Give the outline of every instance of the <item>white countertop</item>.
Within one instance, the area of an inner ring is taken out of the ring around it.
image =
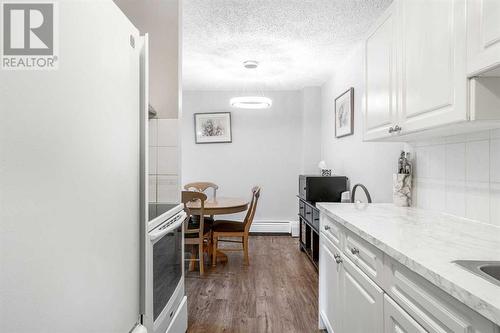
[[[358,235],[410,269],[419,274],[435,285],[495,323],[500,326],[500,287],[476,275],[453,263],[454,260],[487,260],[500,261],[500,227],[495,226],[436,212],[413,208],[405,208],[397,207],[392,204],[356,204],[334,203],[317,203],[319,210]]]

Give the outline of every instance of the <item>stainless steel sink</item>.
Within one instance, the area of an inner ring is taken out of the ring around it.
[[[500,261],[485,261],[463,260],[457,260],[452,262],[455,263],[469,271],[499,286],[500,286]]]

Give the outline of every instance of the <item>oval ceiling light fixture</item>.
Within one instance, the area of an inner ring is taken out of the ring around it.
[[[230,99],[230,103],[231,107],[245,109],[266,109],[272,107],[272,101],[269,97],[264,97],[262,93],[261,96],[246,96],[234,97]],[[243,62],[243,68],[250,70],[257,69],[259,64],[258,61],[252,60],[248,60]]]
[[[243,96],[241,97],[237,97],[231,98],[230,103],[231,106],[236,108],[251,109],[264,109],[272,107],[272,101],[270,98],[259,96]]]

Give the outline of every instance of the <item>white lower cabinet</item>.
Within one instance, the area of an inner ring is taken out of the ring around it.
[[[436,333],[500,333],[500,328],[496,325],[390,257],[363,239],[332,219],[322,215],[321,220],[319,263],[319,298],[320,328],[325,328],[330,333],[419,333],[423,332]],[[334,227],[337,245],[330,240],[331,236],[328,232]]]
[[[427,331],[421,326],[407,313],[389,297],[386,295],[384,295],[384,321],[385,333],[424,333]]]
[[[320,238],[319,265],[324,268],[319,272],[319,288],[321,292],[319,293],[320,315],[322,321],[326,329],[330,332],[341,332],[341,289],[340,280],[342,272],[342,268],[341,264],[336,262],[338,260],[336,257],[341,251],[331,242],[323,236]]]
[[[342,332],[359,333],[367,333],[365,332],[379,333],[383,333],[383,291],[365,274],[348,259],[344,255],[343,262],[343,273],[341,279],[342,305]]]

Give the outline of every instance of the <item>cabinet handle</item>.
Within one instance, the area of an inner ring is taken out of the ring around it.
[[[395,125],[394,130],[394,132],[399,132],[403,129],[398,125]]]
[[[325,230],[330,230],[330,226],[326,225],[324,227]]]
[[[359,249],[355,248],[351,248],[351,250],[350,250],[353,255],[359,254]]]
[[[390,127],[388,130],[388,132],[392,134],[394,131],[395,131],[393,127]]]
[[[334,257],[337,264],[339,264],[343,262],[343,261],[340,255],[338,254],[334,254]]]

